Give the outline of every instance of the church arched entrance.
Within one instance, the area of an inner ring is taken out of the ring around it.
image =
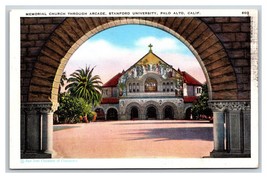
[[[95,111],[97,114],[97,120],[105,120],[105,113],[103,109],[101,108],[96,108]]]
[[[157,119],[157,111],[155,107],[156,106],[151,106],[147,108],[146,115],[146,119],[150,120]]]
[[[166,106],[164,109],[164,119],[174,119],[174,111],[172,107],[170,106]]]
[[[108,109],[107,114],[107,118],[105,119],[110,120],[118,120],[118,113],[116,109],[113,108],[109,108],[111,109]]]
[[[131,115],[130,113],[131,117],[131,120],[135,120],[139,118],[139,114],[138,109],[137,107],[132,107],[131,110]]]

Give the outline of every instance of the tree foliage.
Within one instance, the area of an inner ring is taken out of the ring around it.
[[[208,89],[207,84],[204,84],[202,87],[202,92],[200,96],[198,97],[197,101],[193,103],[192,112],[193,118],[196,119],[203,119],[203,117],[206,118],[210,116],[212,116],[212,112],[210,108],[208,108],[208,99],[209,101],[208,93]]]
[[[60,104],[56,113],[59,117],[59,120],[64,122],[65,123],[75,123],[80,122],[80,116],[85,116],[89,115],[92,109],[92,106],[82,98],[78,98],[70,95],[70,94],[65,93],[60,96],[59,101]]]
[[[71,74],[68,80],[66,76],[66,72],[63,72],[60,82],[60,88],[64,86],[66,80],[68,85],[64,88],[68,91],[61,94],[59,89],[59,106],[56,112],[59,118],[59,121],[66,123],[74,123],[81,122],[84,117],[87,122],[87,118],[93,118],[94,114],[92,110],[92,105],[98,104],[101,100],[101,85],[102,83],[98,75],[93,76],[92,74],[95,68],[89,69],[91,68],[86,66],[85,69],[80,69]]]
[[[68,81],[68,85],[66,87],[72,96],[85,99],[88,103],[92,103],[94,106],[98,104],[101,100],[101,95],[102,97],[101,90],[101,85],[102,83],[99,76],[97,75],[93,75],[94,68],[90,69],[91,68],[86,66],[85,69],[79,69],[70,75],[70,78],[66,81]]]

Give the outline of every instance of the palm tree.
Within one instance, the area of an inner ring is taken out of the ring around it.
[[[79,69],[75,71],[75,72],[71,74],[69,80],[68,78],[68,83],[69,83],[66,87],[70,93],[72,95],[78,97],[84,98],[88,103],[92,103],[94,106],[100,102],[102,94],[101,93],[101,85],[102,83],[99,76],[97,75],[94,76],[92,75],[94,68],[90,69],[91,68],[86,66],[85,69]]]

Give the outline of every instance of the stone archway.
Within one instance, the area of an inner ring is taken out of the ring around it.
[[[118,113],[117,109],[113,108],[109,108],[108,110],[107,108],[106,120],[118,120]]]
[[[105,120],[105,112],[103,108],[102,107],[98,107],[93,110],[97,113],[97,118],[95,119],[100,120]]]
[[[144,88],[145,86],[145,92],[157,92],[158,88],[157,90],[157,84],[158,86],[157,81],[157,80],[153,78],[147,78],[145,81]]]
[[[35,49],[34,54],[37,54],[37,59],[31,69],[31,76],[28,81],[28,92],[22,94],[25,101],[33,102],[38,101],[56,101],[60,77],[69,58],[82,43],[98,32],[114,26],[126,24],[141,24],[155,27],[166,31],[172,34],[185,43],[195,55],[200,63],[205,74],[208,82],[211,99],[232,99],[244,98],[244,95],[239,94],[237,86],[239,82],[236,80],[243,80],[237,77],[229,56],[234,57],[238,55],[240,57],[245,56],[245,52],[230,51],[230,53],[225,50],[224,42],[230,41],[234,41],[236,35],[232,33],[233,39],[230,39],[231,35],[227,33],[218,33],[213,24],[209,26],[209,22],[208,18],[171,18],[166,18],[65,18],[61,23],[50,25],[55,28],[48,32],[49,36],[41,47],[42,48]],[[31,31],[35,34],[43,29],[45,25],[39,25],[39,29],[34,29]],[[22,43],[24,48],[30,44]],[[28,32],[26,29],[21,32]],[[246,40],[247,37],[239,40]],[[29,21],[25,19],[25,23]],[[228,83],[227,88],[225,83]],[[32,26],[36,28],[37,26]]]
[[[164,119],[172,119],[170,120],[174,119],[174,110],[172,106],[168,105],[167,106],[163,108],[164,114]]]
[[[162,114],[162,109],[159,103],[158,103],[154,101],[147,101],[143,106],[144,109],[143,112],[144,117],[145,115],[144,119],[150,119],[148,120],[155,119],[162,119],[163,115]]]
[[[158,28],[167,31],[182,41],[194,54],[198,60],[205,74],[208,84],[210,101],[212,109],[216,110],[215,117],[221,117],[220,111],[218,104],[226,101],[226,105],[231,105],[231,103],[245,102],[245,107],[249,112],[250,100],[250,17],[219,17],[203,18],[181,17],[139,17],[134,18],[130,17],[126,18],[111,17],[103,18],[104,17],[54,18],[52,17],[46,18],[21,18],[21,106],[22,110],[21,115],[21,141],[22,157],[33,157],[32,155],[43,157],[43,155],[51,155],[52,149],[51,137],[52,133],[52,115],[57,106],[57,97],[60,78],[67,62],[76,49],[80,46],[89,38],[98,32],[114,26],[129,24],[142,24]],[[34,119],[44,118],[40,124],[34,125],[30,124]],[[38,136],[40,132],[40,125],[45,126],[41,137]],[[45,143],[40,147],[39,143]],[[33,133],[37,134],[30,134],[29,130]]]
[[[138,111],[138,119],[144,119],[143,111],[142,107],[139,103],[135,102],[132,102],[126,106],[125,113],[126,119],[128,120],[132,119],[132,108],[136,108]]]
[[[131,112],[130,116],[131,120],[134,120],[139,119],[139,112],[137,107],[135,106],[131,108]]]
[[[149,120],[155,120],[159,118],[158,113],[156,106],[152,105],[149,105],[146,109],[146,119]]]
[[[165,118],[172,119],[181,119],[183,118],[179,117],[179,112],[176,105],[172,102],[165,102],[161,105],[160,109],[161,108],[160,112],[162,112],[163,116],[162,118],[165,119]],[[167,115],[166,116],[165,110],[166,112],[166,108],[170,108]],[[172,116],[172,117],[169,116],[173,115]],[[166,117],[167,116],[169,117]]]
[[[185,111],[185,119],[188,120],[192,119],[192,107],[188,107]]]

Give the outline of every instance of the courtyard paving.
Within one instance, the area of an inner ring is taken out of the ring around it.
[[[208,156],[213,149],[213,125],[207,121],[169,120],[163,120],[157,121],[153,120],[147,121],[139,121],[123,121],[95,122],[86,124],[60,125],[55,125],[54,128],[53,141],[55,154],[53,158],[199,158]]]

